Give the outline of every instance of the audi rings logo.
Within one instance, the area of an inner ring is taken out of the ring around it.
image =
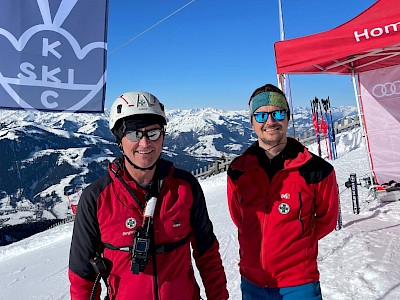
[[[372,90],[372,94],[377,98],[381,98],[387,96],[400,95],[400,80],[396,80],[398,81],[384,83],[375,85]]]

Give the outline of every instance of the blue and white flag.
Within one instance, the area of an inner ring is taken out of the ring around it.
[[[47,111],[88,112],[103,112],[104,108],[106,75],[107,27],[108,0],[0,0],[0,108],[19,109]]]

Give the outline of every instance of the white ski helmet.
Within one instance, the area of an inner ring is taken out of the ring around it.
[[[164,125],[166,125],[166,115],[164,109],[164,105],[153,95],[147,92],[136,91],[125,93],[118,97],[111,106],[109,122],[109,127],[112,132],[117,122],[122,119],[128,117],[132,117],[136,115],[156,115],[162,117]]]

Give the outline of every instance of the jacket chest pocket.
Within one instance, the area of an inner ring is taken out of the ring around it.
[[[157,244],[162,243],[166,243],[176,241],[181,239],[185,237],[189,234],[191,226],[190,225],[190,208],[183,205],[179,205],[178,206],[178,202],[167,210],[163,211],[162,209],[160,212],[160,218],[155,220],[155,236]]]
[[[308,231],[311,227],[313,216],[314,197],[311,191],[303,187],[299,182],[295,181],[286,181],[279,190],[276,196],[278,199],[273,205],[273,209],[280,219],[285,220],[286,222],[295,224],[296,226],[301,232],[303,234]]]
[[[137,228],[141,226],[143,221],[141,216],[141,212],[135,209],[127,209],[115,212],[109,214],[107,219],[103,218],[101,223],[99,222],[100,226],[100,230],[103,241],[111,243],[117,246],[125,246],[131,243],[133,238],[134,233]]]

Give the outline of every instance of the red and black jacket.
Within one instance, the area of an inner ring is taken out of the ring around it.
[[[208,215],[204,195],[200,185],[193,175],[183,170],[176,168],[168,161],[161,159],[157,165],[156,177],[161,186],[154,216],[154,246],[170,245],[183,240],[179,246],[170,251],[154,255],[143,272],[136,274],[131,273],[131,253],[105,248],[104,243],[123,248],[132,244],[135,229],[142,224],[143,207],[140,203],[144,204],[147,191],[130,178],[123,166],[123,159],[119,158],[109,165],[109,172],[83,191],[77,210],[71,246],[69,264],[70,293],[73,300],[88,300],[97,274],[90,263],[90,259],[103,252],[108,265],[108,290],[110,299],[133,299],[152,300],[158,298],[163,300],[174,299],[200,299],[200,292],[194,276],[190,244],[193,249],[193,256],[203,282],[208,299],[229,299],[226,287],[226,278],[219,252],[219,245],[213,231],[213,227]]]
[[[228,203],[232,219],[238,229],[238,236],[240,248],[240,260],[239,265],[241,274],[244,278],[261,287],[279,288],[305,284],[319,280],[319,272],[317,267],[318,241],[334,229],[336,225],[338,213],[338,192],[336,178],[333,167],[323,159],[311,153],[303,146],[294,139],[288,138],[288,143],[280,155],[281,163],[278,168],[269,162],[264,150],[258,146],[258,141],[232,162],[228,171],[227,185]]]

